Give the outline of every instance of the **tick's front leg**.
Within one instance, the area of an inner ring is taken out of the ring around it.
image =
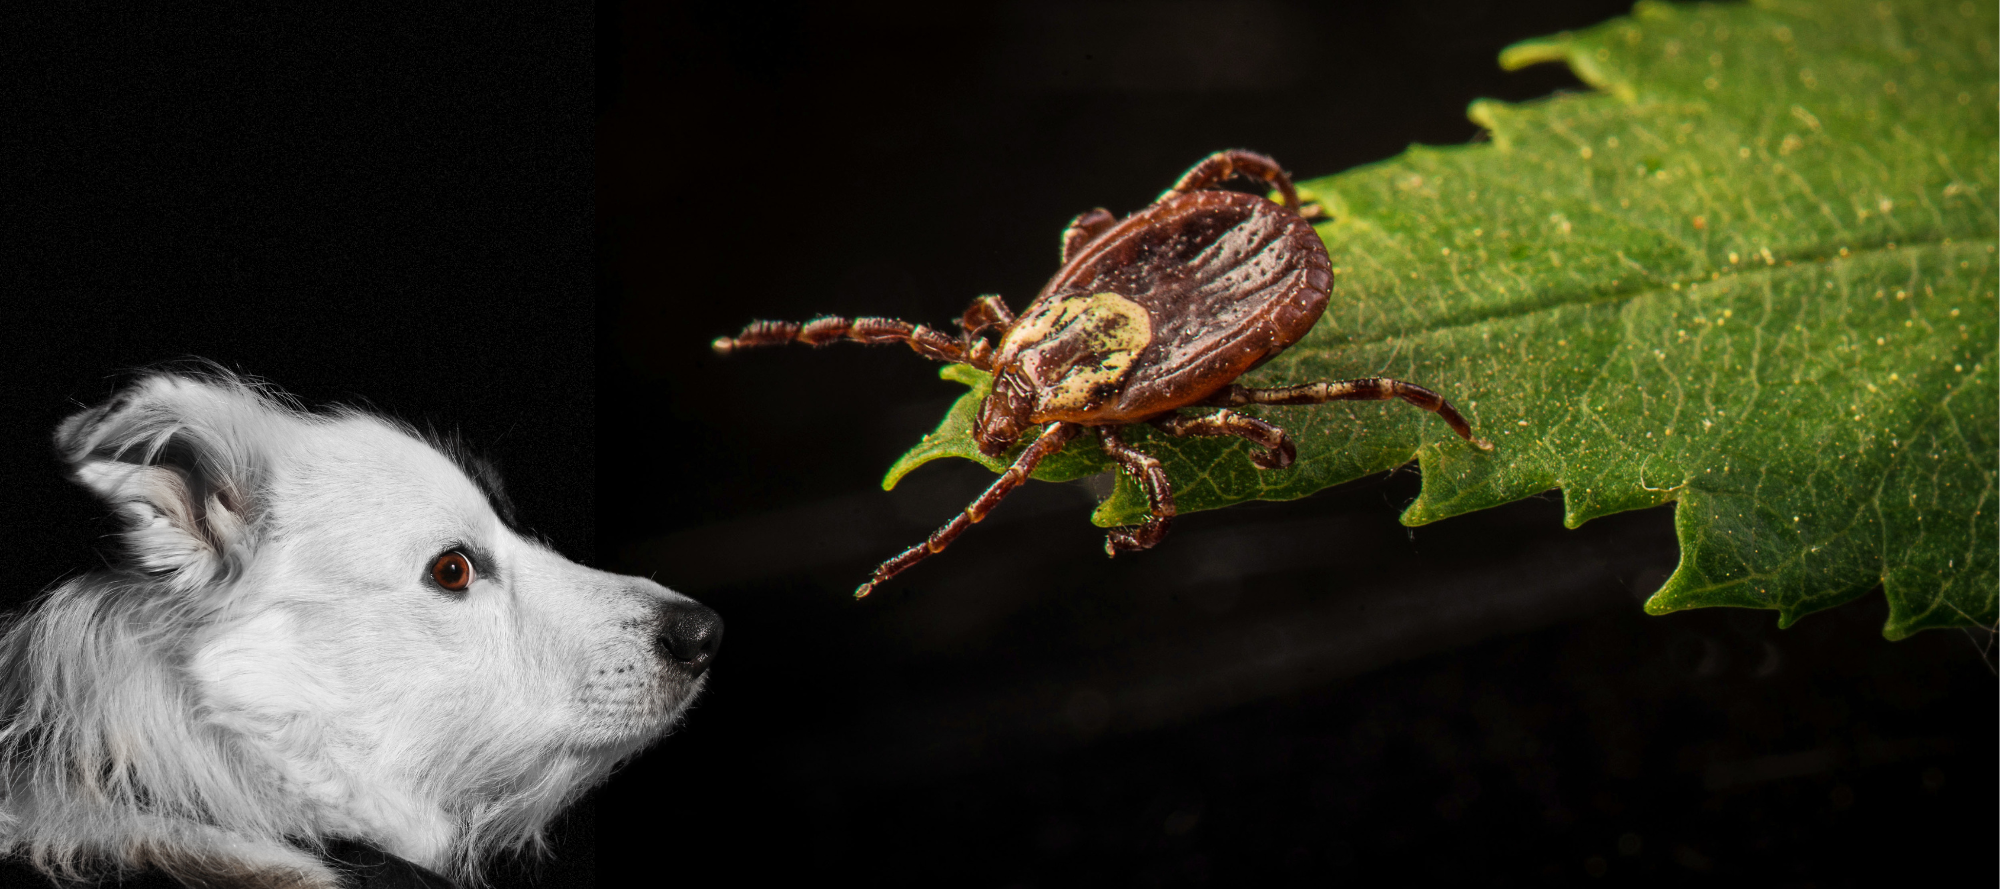
[[[994,506],[1016,487],[1025,482],[1038,464],[1048,456],[1058,451],[1081,432],[1082,427],[1068,423],[1053,423],[1042,432],[981,496],[922,543],[912,547],[879,565],[869,580],[861,585],[854,594],[857,599],[867,596],[875,586],[924,559],[943,550],[972,524],[981,521]]]
[[[1176,436],[1237,436],[1262,446],[1265,450],[1251,454],[1252,463],[1263,469],[1283,469],[1296,460],[1296,447],[1284,431],[1268,422],[1223,410],[1208,416],[1188,416],[1175,413],[1155,418],[1148,422],[1163,431]]]
[[[903,343],[925,357],[944,362],[969,364],[990,371],[990,366],[969,350],[964,343],[930,327],[896,319],[821,317],[808,322],[756,321],[747,325],[734,337],[719,337],[710,344],[717,354],[728,354],[738,349],[800,343],[817,347],[843,339],[869,344]]]
[[[1151,548],[1164,538],[1176,513],[1171,487],[1160,461],[1127,445],[1118,427],[1100,426],[1099,433],[1103,450],[1137,482],[1148,499],[1151,515],[1147,521],[1136,527],[1121,527],[1110,529],[1107,538],[1107,554],[1114,557],[1121,552],[1131,552]]]
[[[1003,335],[1012,327],[1015,317],[999,295],[986,295],[977,298],[969,305],[959,321],[965,337],[968,341],[990,328]]]

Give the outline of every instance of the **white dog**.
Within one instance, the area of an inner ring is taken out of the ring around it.
[[[0,855],[23,856],[51,876],[86,879],[155,868],[193,886],[337,887],[344,872],[328,848],[358,842],[464,881],[495,851],[539,845],[543,826],[567,803],[674,724],[700,690],[723,631],[715,612],[647,580],[575,565],[510,525],[510,509],[489,468],[403,426],[355,409],[310,414],[267,389],[214,369],[144,376],[107,404],[65,420],[55,438],[76,479],[102,498],[121,519],[122,561],[58,586],[0,638]]]

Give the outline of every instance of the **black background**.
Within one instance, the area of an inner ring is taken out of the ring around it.
[[[661,880],[823,875],[990,885],[1458,881],[1507,886],[1588,879],[1847,885],[1902,870],[1994,875],[1995,684],[1977,632],[1882,642],[1879,595],[1777,630],[1771,612],[1709,611],[1647,619],[1638,606],[1675,563],[1670,509],[1614,516],[1565,532],[1557,494],[1412,530],[1394,520],[1418,489],[1413,470],[1365,480],[1308,499],[1187,516],[1157,551],[1106,561],[1082,486],[1031,485],[942,555],[855,605],[846,595],[872,565],[944,521],[991,477],[968,464],[929,466],[886,494],[879,475],[962,391],[903,349],[774,350],[715,359],[705,343],[751,318],[870,313],[944,324],[976,293],[1002,292],[1018,308],[1054,269],[1057,232],[1080,209],[1135,210],[1210,150],[1249,146],[1307,177],[1478,134],[1462,110],[1476,96],[1523,100],[1581,86],[1555,66],[1502,74],[1492,60],[1504,44],[1624,13],[1623,3],[1357,5],[1155,2],[1009,4],[948,16],[891,5],[600,5],[501,15],[473,5],[355,6],[298,13],[251,3],[175,13],[75,6],[39,22],[14,62],[30,94],[4,134],[9,300],[5,550],[18,555],[10,602],[92,562],[98,508],[59,477],[45,437],[65,412],[103,397],[119,370],[193,353],[264,376],[312,401],[365,399],[387,412],[456,429],[501,463],[526,521],[575,558],[657,579],[717,607],[730,625],[708,694],[685,723],[559,823],[550,862],[501,864],[503,885],[559,885],[637,868]]]

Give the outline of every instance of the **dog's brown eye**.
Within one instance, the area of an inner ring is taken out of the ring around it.
[[[431,568],[431,577],[438,585],[446,590],[455,592],[467,590],[475,576],[473,565],[465,555],[457,551],[450,551],[439,556]]]

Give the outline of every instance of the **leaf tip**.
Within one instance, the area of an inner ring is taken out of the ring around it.
[[[1552,37],[1538,38],[1511,45],[1502,50],[1498,61],[1502,70],[1513,71],[1537,64],[1561,62],[1566,64],[1577,78],[1593,88],[1608,92],[1624,101],[1633,101],[1637,94],[1630,86],[1613,78],[1600,62],[1602,55],[1579,51],[1574,38],[1566,32]]]
[[[1398,522],[1406,527],[1420,527],[1452,516],[1448,508],[1437,503],[1441,499],[1448,499],[1449,495],[1439,496],[1432,483],[1432,478],[1440,473],[1420,459],[1422,481],[1417,498],[1408,505],[1398,517]]]
[[[1680,611],[1705,606],[1699,594],[1692,589],[1696,585],[1690,574],[1687,563],[1689,555],[1684,547],[1681,554],[1682,562],[1660,587],[1648,597],[1643,606],[1645,613],[1651,616],[1662,616]]]
[[[898,459],[888,470],[881,482],[882,491],[890,491],[911,471],[915,469],[919,462],[911,459],[911,455],[907,454],[903,457]]]
[[[1150,510],[1143,493],[1133,481],[1122,471],[1115,474],[1113,492],[1097,505],[1091,516],[1092,524],[1103,529],[1142,522],[1148,515]]]
[[[1502,50],[1499,57],[1499,65],[1503,70],[1514,71],[1537,64],[1566,61],[1569,57],[1569,41],[1565,38],[1539,38],[1510,45]]]
[[[946,457],[960,457],[986,463],[972,447],[964,432],[978,402],[984,398],[990,385],[990,374],[965,365],[948,365],[939,372],[941,378],[967,386],[971,391],[962,395],[937,430],[927,435],[915,446],[898,458],[887,471],[881,483],[883,491],[891,490],[909,473],[928,462]]]

